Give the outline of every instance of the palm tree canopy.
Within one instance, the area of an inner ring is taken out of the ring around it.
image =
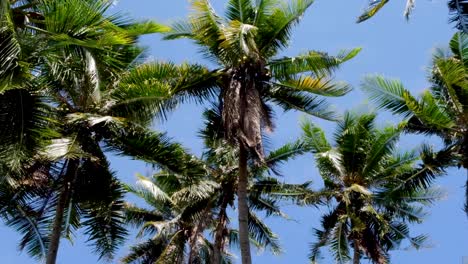
[[[104,152],[108,150],[135,157],[152,156],[152,162],[176,171],[181,169],[176,162],[180,159],[190,160],[191,156],[185,157],[181,146],[170,142],[164,134],[152,132],[146,129],[155,115],[164,116],[165,111],[171,110],[176,104],[176,100],[169,100],[175,92],[188,85],[190,75],[204,76],[206,69],[196,65],[177,66],[170,63],[155,63],[141,66],[142,49],[136,45],[138,37],[144,34],[167,31],[167,28],[151,21],[136,22],[120,15],[110,13],[110,1],[71,0],[61,1],[14,1],[2,0],[0,12],[0,101],[2,110],[0,132],[1,200],[9,206],[2,207],[0,214],[8,225],[15,227],[23,236],[20,248],[26,248],[31,255],[42,258],[50,245],[48,239],[61,189],[65,186],[72,186],[64,211],[63,236],[72,239],[75,230],[82,227],[90,242],[100,257],[111,257],[123,240],[126,233],[120,212],[123,205],[123,190],[111,169]],[[143,147],[140,142],[151,142],[152,145]],[[184,98],[181,92],[180,101]]]
[[[448,148],[453,148],[459,166],[465,166],[466,150],[463,146],[467,146],[468,116],[468,80],[467,76],[468,54],[468,35],[460,32],[454,35],[450,42],[450,53],[439,49],[434,55],[429,80],[432,85],[428,90],[423,92],[419,98],[414,97],[398,80],[389,80],[379,76],[371,76],[366,78],[363,83],[363,89],[369,94],[371,98],[379,107],[388,109],[393,113],[405,117],[405,128],[408,132],[437,135],[443,139]]]
[[[192,2],[193,11],[187,20],[174,23],[166,35],[165,39],[189,38],[199,46],[205,56],[215,62],[220,67],[212,72],[218,74],[218,78],[214,79],[215,85],[210,87],[218,88],[223,102],[223,120],[227,139],[231,142],[235,141],[247,148],[258,158],[263,159],[261,139],[262,128],[273,129],[273,125],[269,103],[275,104],[287,111],[293,109],[303,111],[327,119],[336,119],[335,115],[318,96],[342,96],[350,90],[349,86],[339,82],[333,82],[328,75],[342,63],[354,57],[360,49],[340,52],[335,58],[322,52],[310,51],[295,57],[280,57],[279,52],[288,45],[292,29],[312,4],[313,0],[296,0],[289,3],[275,0],[271,1],[229,0],[224,16],[218,15],[211,6],[208,0],[197,0]]]
[[[431,203],[439,198],[440,192],[429,188],[434,178],[444,172],[431,166],[435,155],[428,149],[424,148],[422,152],[423,163],[419,162],[419,155],[414,152],[398,152],[395,147],[400,135],[400,129],[393,127],[375,128],[375,114],[356,115],[347,112],[343,121],[339,122],[333,137],[335,143],[333,145],[327,140],[323,131],[312,123],[306,122],[302,125],[306,143],[310,146],[320,173],[324,181],[325,187],[321,192],[330,202],[330,212],[322,217],[322,228],[316,230],[317,242],[312,246],[311,261],[316,261],[322,246],[330,246],[337,263],[345,263],[350,260],[349,247],[352,244],[359,254],[363,254],[375,263],[388,263],[388,251],[397,248],[401,241],[407,240],[415,247],[421,247],[426,236],[410,236],[408,223],[420,223],[424,215],[423,206]]]
[[[231,263],[229,248],[239,243],[238,232],[230,226],[230,212],[235,203],[238,168],[238,151],[224,141],[221,111],[219,105],[213,104],[213,107],[205,111],[205,128],[198,133],[205,143],[205,150],[200,159],[194,158],[190,161],[181,159],[178,162],[179,166],[186,169],[178,171],[169,171],[164,169],[150,177],[138,176],[137,186],[126,186],[127,190],[145,201],[150,209],[145,209],[130,204],[126,206],[127,221],[140,229],[139,236],[149,235],[149,239],[132,247],[131,252],[122,260],[126,263],[151,263],[155,262],[184,260],[196,258],[199,263],[211,263],[215,248],[218,247],[222,254],[222,263]],[[266,165],[250,163],[251,180],[249,186],[250,193],[248,197],[249,207],[249,234],[251,243],[260,249],[268,248],[275,254],[282,253],[278,238],[268,226],[264,223],[259,215],[287,217],[280,209],[280,202],[286,200],[294,200],[312,192],[308,188],[308,184],[285,184],[270,176],[268,172],[279,173],[279,164],[304,153],[308,150],[301,140],[284,146],[271,152],[265,157]],[[182,252],[186,244],[190,249],[188,253]],[[213,232],[213,239],[206,234]],[[194,234],[197,238],[194,244]]]

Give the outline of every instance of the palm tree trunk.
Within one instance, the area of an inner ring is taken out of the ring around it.
[[[226,210],[228,202],[226,196],[223,199],[223,203],[222,203],[217,221],[217,225],[215,231],[215,237],[213,253],[212,264],[220,264],[222,260],[222,253],[224,250],[224,240],[225,242],[224,232],[226,228],[227,218]]]
[[[56,262],[62,230],[64,217],[64,212],[70,198],[71,188],[71,184],[77,173],[79,162],[78,160],[69,160],[68,164],[63,185],[62,190],[59,196],[56,208],[55,217],[53,224],[48,250],[46,258],[46,264],[55,264]]]
[[[239,162],[239,173],[237,193],[238,195],[238,210],[239,238],[242,264],[251,264],[251,257],[249,237],[248,224],[248,216],[247,191],[248,180],[247,163],[247,153],[245,148],[240,143]]]
[[[359,246],[357,240],[354,240],[354,249],[353,264],[359,264],[360,262],[360,255]]]
[[[203,232],[204,228],[204,221],[201,219],[200,219],[196,227],[192,229],[192,233],[189,239],[190,247],[189,258],[188,263],[195,263],[195,260],[197,256],[198,245],[197,242],[200,233]],[[203,214],[207,214],[208,213],[206,209]]]

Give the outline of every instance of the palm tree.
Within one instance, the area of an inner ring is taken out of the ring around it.
[[[141,228],[139,235],[150,234],[151,238],[133,247],[130,254],[123,259],[124,263],[160,263],[171,262],[180,263],[185,260],[189,263],[230,263],[230,254],[226,246],[238,243],[238,231],[229,227],[229,208],[233,207],[236,194],[238,166],[238,151],[223,140],[223,131],[220,107],[215,105],[212,109],[205,111],[206,127],[199,133],[204,140],[206,149],[197,167],[193,163],[191,169],[195,171],[205,170],[205,174],[193,173],[186,175],[169,173],[162,171],[149,178],[139,176],[137,187],[126,186],[128,191],[143,199],[153,208],[149,210],[132,205],[126,207],[128,221],[135,226]],[[249,186],[249,238],[256,247],[269,247],[275,255],[281,251],[276,236],[264,222],[256,215],[255,210],[267,215],[285,216],[281,211],[278,204],[279,200],[292,199],[310,192],[307,183],[302,185],[284,184],[266,174],[270,170],[278,172],[277,167],[280,163],[304,153],[306,149],[305,145],[298,141],[284,146],[269,153],[265,159],[267,166],[259,166],[253,163],[248,166],[252,176]],[[212,239],[206,236],[208,230],[212,231],[213,235]],[[183,248],[190,248],[185,256]]]
[[[389,263],[388,251],[397,248],[402,240],[408,240],[413,247],[420,248],[423,244],[425,236],[410,236],[408,223],[420,223],[424,214],[423,206],[431,203],[439,197],[440,192],[428,188],[434,178],[444,171],[431,167],[437,158],[426,147],[422,153],[423,164],[416,164],[420,157],[414,152],[397,152],[395,147],[401,131],[396,127],[375,128],[375,114],[358,115],[347,113],[342,121],[338,122],[338,127],[334,134],[335,145],[331,145],[320,128],[309,122],[303,123],[304,140],[311,148],[320,174],[324,181],[324,187],[318,194],[328,201],[330,212],[322,216],[322,229],[316,229],[317,242],[312,245],[311,260],[314,264],[323,246],[330,246],[337,263],[347,263],[351,258],[349,246],[354,250],[353,263],[360,263],[360,259],[364,256],[368,258],[374,263]]]
[[[336,58],[320,52],[311,51],[295,57],[279,57],[279,52],[288,45],[292,28],[300,19],[313,2],[312,0],[295,0],[288,3],[275,0],[264,1],[236,0],[228,1],[225,18],[217,15],[207,0],[194,0],[192,6],[194,11],[187,21],[174,23],[170,32],[166,34],[166,39],[188,38],[194,41],[201,49],[204,55],[219,66],[212,73],[218,77],[213,80],[213,85],[198,90],[200,94],[215,90],[222,102],[222,114],[226,140],[239,147],[239,176],[238,187],[239,233],[243,264],[251,263],[251,257],[248,236],[247,176],[248,159],[252,158],[263,163],[262,131],[273,129],[272,110],[268,103],[276,104],[286,110],[298,110],[327,119],[334,119],[335,116],[318,96],[342,96],[350,90],[346,84],[332,82],[328,75],[342,63],[352,58],[358,53],[359,49],[341,53]]]
[[[175,106],[176,99],[183,99],[184,93],[174,100],[173,93],[188,83],[190,75],[200,76],[205,80],[206,69],[195,65],[152,64],[140,65],[139,60],[142,50],[135,45],[138,37],[143,34],[165,31],[165,28],[152,22],[137,23],[118,15],[109,15],[110,1],[73,0],[59,1],[11,1],[2,0],[0,61],[2,66],[0,73],[1,93],[0,98],[2,111],[0,131],[1,139],[0,143],[1,171],[3,175],[0,195],[6,206],[0,209],[0,213],[9,225],[16,227],[24,236],[21,243],[34,256],[47,259],[46,263],[55,263],[61,235],[71,238],[72,231],[82,226],[101,257],[110,257],[125,235],[121,214],[123,191],[110,168],[104,151],[111,150],[126,154],[130,148],[134,157],[150,152],[154,160],[169,168],[179,172],[178,160],[191,160],[183,154],[179,145],[170,143],[165,135],[149,131],[145,128],[156,113],[163,117],[165,112]],[[151,150],[147,150],[137,142],[144,137],[153,143]]]
[[[430,77],[431,87],[417,99],[405,88],[401,82],[394,80],[387,80],[380,76],[368,77],[364,82],[363,88],[380,107],[388,109],[393,113],[405,117],[405,130],[410,133],[415,133],[439,136],[444,142],[445,147],[443,152],[450,155],[455,161],[448,160],[439,166],[454,166],[463,167],[468,171],[468,91],[467,69],[468,61],[468,35],[459,31],[450,41],[451,54],[440,50],[434,54]],[[465,210],[468,215],[468,178]]]

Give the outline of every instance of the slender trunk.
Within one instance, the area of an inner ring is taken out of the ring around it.
[[[194,231],[193,229],[194,235],[193,233],[190,239],[190,250],[189,254],[188,263],[195,263],[195,259],[197,254],[196,253],[197,248],[196,244],[196,240],[198,235],[198,231],[196,227]]]
[[[360,264],[360,255],[359,246],[357,240],[354,240],[354,249],[353,264]]]
[[[239,233],[239,238],[241,254],[242,264],[251,264],[251,257],[249,236],[248,225],[248,216],[247,191],[248,180],[247,163],[247,156],[246,149],[240,143],[239,162],[239,173],[237,193],[238,195],[238,211]]]
[[[192,233],[189,239],[190,247],[190,249],[188,263],[195,263],[195,259],[196,261],[198,247],[197,242],[199,234],[204,231],[204,223],[203,219],[200,219],[199,222],[196,227],[192,229]],[[205,214],[207,213],[205,209]]]
[[[215,237],[213,253],[212,264],[220,264],[222,260],[222,253],[224,250],[224,243],[225,239],[224,234],[226,228],[227,218],[226,210],[228,201],[226,197],[223,197],[223,202],[220,209],[219,215],[217,221],[217,225],[215,231]]]
[[[59,196],[56,208],[55,217],[52,228],[52,232],[50,236],[50,240],[47,254],[46,259],[46,264],[55,264],[56,262],[62,230],[63,225],[64,215],[65,209],[70,198],[71,188],[71,184],[76,175],[79,162],[78,160],[70,160],[68,163],[67,170],[61,192]]]

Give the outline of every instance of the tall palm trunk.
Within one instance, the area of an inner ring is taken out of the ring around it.
[[[360,255],[359,246],[357,240],[354,240],[354,249],[353,264],[360,264]]]
[[[198,257],[198,253],[197,252],[199,248],[198,247],[198,241],[200,233],[204,232],[205,226],[205,220],[204,222],[201,218],[195,228],[192,229],[192,233],[189,239],[189,244],[190,242],[189,249],[190,247],[189,258],[188,263],[196,263],[196,258]],[[209,214],[209,210],[204,210],[202,215],[206,215]]]
[[[217,225],[215,231],[215,237],[213,253],[212,264],[220,264],[222,260],[222,252],[224,251],[225,243],[225,238],[224,236],[226,228],[227,220],[228,220],[226,212],[227,205],[228,205],[227,197],[226,195],[223,199],[219,213],[217,221]]]
[[[248,182],[247,159],[247,152],[245,148],[240,143],[239,160],[239,172],[237,193],[238,197],[238,211],[239,233],[239,238],[241,254],[242,264],[251,264],[251,257],[249,237],[248,224],[248,213],[249,213],[247,201],[247,188]]]
[[[50,240],[47,254],[46,259],[46,264],[55,264],[56,262],[62,230],[63,225],[64,215],[65,209],[70,199],[73,179],[76,177],[77,171],[79,164],[79,160],[69,160],[68,163],[61,192],[59,196],[56,208],[55,217],[52,228],[52,232],[50,236]]]

